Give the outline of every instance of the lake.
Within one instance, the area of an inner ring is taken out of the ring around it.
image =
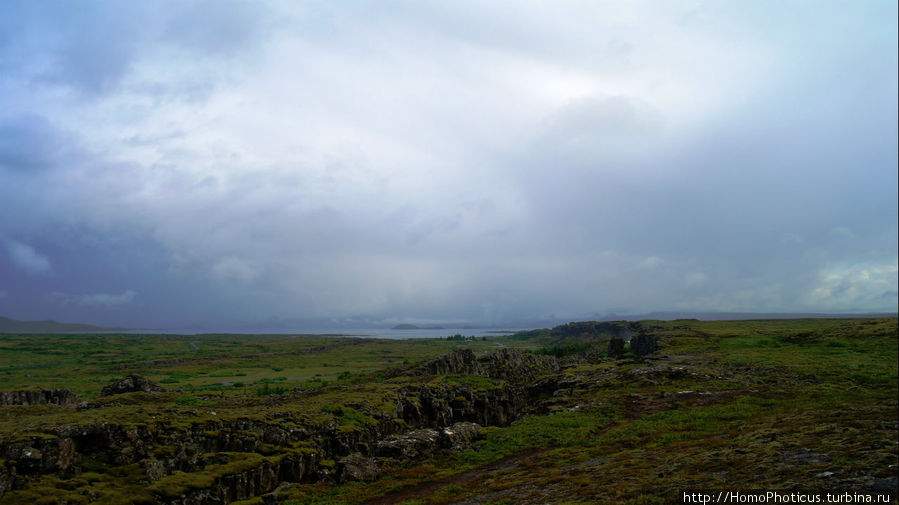
[[[255,334],[278,335],[334,335],[352,337],[367,337],[393,339],[428,338],[440,338],[457,334],[468,336],[502,336],[530,328],[455,328],[433,329],[402,329],[380,328],[344,329],[264,329],[224,328],[218,329],[176,328],[174,329],[139,329],[115,332],[115,333],[136,334],[200,335],[205,334],[234,334],[251,335]]]

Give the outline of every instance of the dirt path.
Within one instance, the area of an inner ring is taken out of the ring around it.
[[[364,505],[390,505],[415,498],[432,494],[444,486],[473,480],[477,478],[511,469],[530,458],[537,457],[549,452],[553,448],[545,448],[524,452],[504,457],[492,463],[438,480],[424,482],[394,491],[375,499],[364,502]]]

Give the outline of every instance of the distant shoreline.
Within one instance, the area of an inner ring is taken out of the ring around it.
[[[615,315],[598,318],[575,318],[502,325],[489,324],[483,325],[464,324],[454,325],[417,325],[408,323],[398,324],[391,327],[333,328],[255,328],[248,327],[216,328],[191,327],[185,328],[145,328],[107,327],[77,323],[63,323],[51,320],[33,321],[19,321],[0,316],[0,334],[22,333],[29,334],[65,334],[108,333],[191,335],[213,334],[272,335],[320,335],[354,337],[375,337],[396,333],[392,338],[415,338],[414,332],[425,332],[428,338],[439,336],[439,332],[472,332],[480,334],[510,333],[522,330],[547,328],[573,321],[625,321],[691,319],[705,321],[812,319],[874,319],[899,317],[899,313],[846,313],[836,314],[814,313],[697,313],[656,312],[647,314]]]

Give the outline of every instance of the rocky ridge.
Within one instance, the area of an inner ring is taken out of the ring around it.
[[[349,423],[339,419],[322,423],[300,413],[284,412],[261,420],[247,418],[202,420],[183,427],[160,421],[128,425],[115,422],[50,426],[32,435],[13,440],[0,440],[0,494],[27,486],[31,480],[46,473],[68,477],[78,475],[93,461],[112,466],[139,468],[134,478],[143,481],[152,492],[153,502],[192,505],[218,505],[271,492],[282,482],[365,480],[376,478],[379,461],[386,459],[407,459],[427,456],[435,451],[467,448],[483,426],[506,426],[531,410],[556,387],[556,379],[539,379],[560,372],[556,358],[524,354],[516,350],[504,349],[480,358],[470,351],[458,351],[401,371],[406,376],[458,374],[498,379],[492,385],[442,382],[414,383],[398,386],[387,401],[376,408],[364,403],[347,406],[364,416],[364,422]],[[120,395],[127,401],[140,402],[139,395],[160,390],[158,386],[134,374],[104,387],[103,396]],[[176,472],[202,472],[213,477],[211,482],[177,484]],[[112,404],[105,400],[81,405],[78,410],[103,409]],[[251,454],[252,458],[229,459],[231,454]],[[43,398],[24,396],[33,402]],[[294,393],[297,400],[307,393]]]
[[[503,349],[481,357],[476,356],[470,349],[456,351],[415,365],[389,371],[388,376],[403,376],[472,375],[519,383],[532,381],[535,377],[559,372],[560,366],[556,358],[552,356],[541,356],[523,353],[516,349]]]
[[[584,321],[582,322],[573,322],[560,325],[554,327],[550,330],[550,334],[559,337],[569,339],[592,339],[603,336],[608,337],[616,337],[628,342],[633,335],[643,330],[643,326],[641,322],[627,321]]]
[[[0,392],[0,406],[20,405],[24,406],[43,405],[56,405],[64,407],[73,407],[78,403],[78,399],[76,395],[65,389],[59,389],[47,390],[42,389],[38,390],[25,390]]]

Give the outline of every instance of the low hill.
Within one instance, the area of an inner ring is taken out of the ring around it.
[[[437,325],[433,325],[421,326],[413,324],[403,323],[392,327],[391,329],[398,330],[428,330],[445,329],[441,326]]]
[[[86,324],[72,323],[62,323],[51,320],[33,321],[19,321],[4,317],[0,317],[0,333],[78,333],[127,330],[129,328],[116,328],[104,327]]]

